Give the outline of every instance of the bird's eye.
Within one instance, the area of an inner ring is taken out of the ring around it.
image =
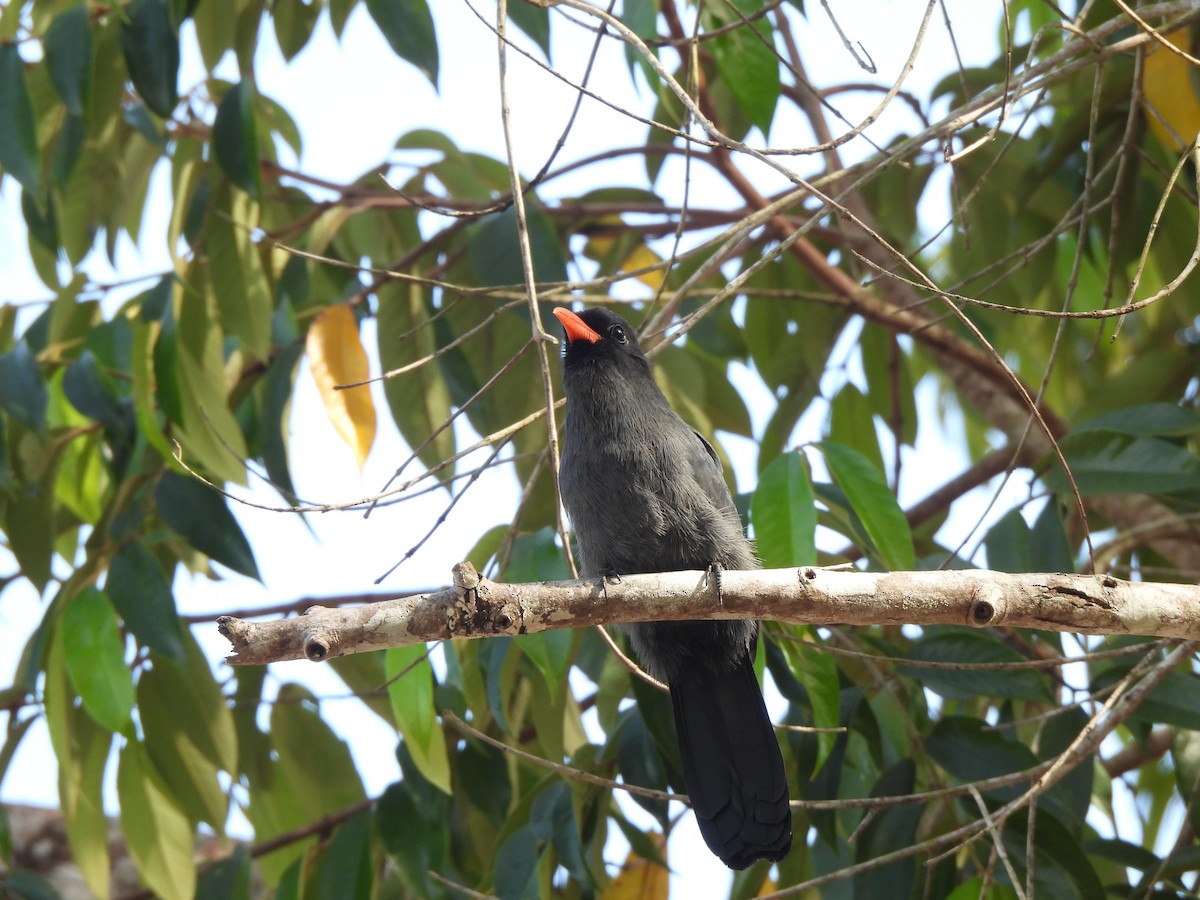
[[[609,332],[610,337],[619,344],[625,344],[627,341],[627,337],[625,329],[620,324],[615,324],[610,327]]]

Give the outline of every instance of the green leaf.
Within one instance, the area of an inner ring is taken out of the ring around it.
[[[1094,430],[1075,436],[1070,436],[1062,442],[1062,448],[1079,491],[1084,497],[1109,494],[1175,493],[1200,487],[1200,459],[1183,446],[1153,437],[1132,437]],[[1042,477],[1048,488],[1056,492],[1064,492],[1070,489],[1066,477],[1057,465]]]
[[[392,648],[386,651],[386,673],[388,681],[388,692],[396,722],[415,763],[423,776],[446,793],[451,794],[450,767],[441,723],[437,719],[434,698],[434,677],[426,646],[420,645]]]
[[[155,491],[155,505],[164,522],[173,530],[182,535],[191,545],[219,563],[243,575],[261,581],[252,549],[240,526],[220,494],[193,478],[167,471]]]
[[[528,36],[533,40],[548,58],[550,54],[550,19],[548,7],[543,7],[533,3],[515,3],[507,7],[509,19],[514,23]]]
[[[218,771],[237,772],[238,748],[233,716],[200,648],[190,634],[186,637],[186,659],[183,666],[155,656],[153,668],[142,673],[137,686],[138,709],[147,751],[180,807],[192,821],[203,821],[222,834],[228,814],[229,798],[219,779]]]
[[[871,400],[853,382],[847,382],[834,397],[831,405],[828,436],[832,440],[858,450],[876,470],[884,471],[884,464],[879,442]]]
[[[321,867],[316,897],[322,900],[340,900],[347,897],[370,897],[373,892],[373,872],[371,862],[371,832],[372,812],[367,808],[342,824],[336,829],[321,860]]]
[[[267,274],[263,266],[259,248],[250,235],[258,225],[259,207],[249,196],[223,189],[214,200],[215,208],[229,213],[209,219],[205,243],[212,297],[219,312],[220,323],[226,334],[238,337],[249,354],[260,360],[268,359],[270,350],[272,319],[272,301]],[[189,315],[211,302],[206,296],[203,304],[191,301],[185,292],[185,310],[181,318],[181,334],[186,343],[190,337],[186,325],[190,322]],[[217,359],[204,355],[205,368],[216,367]],[[204,346],[212,354],[216,347]]]
[[[438,367],[431,363],[383,380],[383,390],[393,419],[408,445],[417,449],[428,441],[417,457],[426,467],[431,467],[455,453],[455,429],[450,427],[433,434],[451,415],[451,400],[448,386]],[[438,348],[433,326],[430,320],[428,288],[394,281],[381,286],[377,293],[377,338],[380,362],[384,372],[391,372],[432,354]]]
[[[473,228],[467,242],[468,258],[479,284],[485,286],[517,285],[525,283],[518,236],[515,207],[510,205],[506,210],[488,215]],[[539,283],[566,281],[567,276],[562,251],[553,224],[531,195],[527,194],[526,219],[535,277]]]
[[[92,78],[92,43],[88,20],[88,9],[84,4],[63,11],[57,16],[43,38],[43,48],[52,83],[68,112],[73,117],[83,117],[90,102]]]
[[[564,580],[570,577],[562,553],[555,540],[556,535],[553,529],[547,526],[532,534],[524,534],[516,539],[506,567],[503,572],[505,579],[512,582]]]
[[[237,16],[230,14],[228,5],[214,0],[204,0],[192,4],[191,14],[201,55],[206,69],[210,74],[236,41]]]
[[[43,696],[46,721],[58,768],[58,786],[59,802],[73,861],[93,895],[105,896],[109,888],[110,864],[107,841],[109,827],[102,798],[106,765],[112,744],[112,734],[99,726],[75,702],[74,692],[68,682],[61,632],[56,631],[47,653]]]
[[[1168,725],[1200,732],[1200,677],[1190,673],[1176,671],[1168,674],[1137,708],[1132,715],[1133,719],[1144,722]],[[1092,690],[1099,690],[1113,682],[1124,672],[1114,668],[1093,681]]]
[[[314,27],[324,4],[313,0],[281,0],[272,4],[271,13],[277,42],[286,61],[290,62],[308,43],[312,35]]]
[[[771,31],[756,24],[746,24],[716,38],[709,42],[721,79],[751,122],[761,130],[764,135],[768,135],[780,92],[779,62],[773,50],[762,41],[771,42]]]
[[[212,141],[216,159],[220,167],[234,184],[257,200],[261,198],[262,188],[254,104],[255,97],[252,84],[245,79],[227,91],[219,103],[212,134]]]
[[[426,0],[366,0],[367,9],[395,53],[418,68],[437,88],[439,60],[435,28]]]
[[[775,568],[812,564],[816,563],[815,532],[817,521],[814,497],[805,458],[800,452],[788,452],[773,460],[762,473],[751,501],[751,516],[758,554],[766,568]]]
[[[116,554],[111,563],[105,590],[130,631],[145,646],[173,660],[182,660],[185,653],[181,624],[177,616],[170,584],[157,561],[141,543],[133,542],[127,544]]]
[[[337,736],[319,714],[319,708],[311,693],[296,684],[286,684],[281,687],[270,717],[270,733],[278,754],[282,781],[277,789],[290,792],[294,784],[321,783],[324,789],[303,801],[308,815],[333,813],[365,799],[365,791],[346,742]]]
[[[35,196],[41,196],[40,181],[40,157],[33,109],[25,78],[24,65],[16,44],[0,44],[0,121],[5,124],[0,130],[0,166]]]
[[[550,784],[536,797],[531,808],[529,826],[535,837],[542,841],[553,843],[559,862],[580,882],[587,884],[593,881],[585,860],[574,813],[571,790],[563,780],[557,780]]]
[[[1124,408],[1106,413],[1074,427],[1070,433],[1074,435],[1089,431],[1103,431],[1134,436],[1182,437],[1200,432],[1200,412],[1171,403],[1147,403]]]
[[[1029,572],[1061,572],[1066,573],[1074,571],[1074,563],[1059,505],[1052,500],[1047,502],[1038,516],[1030,532],[1030,543]]]
[[[148,107],[163,118],[169,118],[178,102],[177,86],[180,55],[178,36],[171,19],[171,9],[167,0],[134,0],[123,9],[126,17],[121,29],[120,44],[133,85]]]
[[[295,505],[297,501],[289,469],[287,452],[288,416],[295,373],[299,361],[304,352],[304,345],[297,342],[280,351],[271,364],[263,380],[261,405],[259,419],[259,451],[266,467],[269,480],[289,504]]]
[[[852,448],[830,441],[824,441],[820,446],[833,479],[842,490],[872,541],[882,564],[891,571],[912,570],[916,564],[911,532],[904,514],[880,472],[869,463],[866,458]]]
[[[178,371],[177,348],[177,329],[174,297],[176,282],[173,275],[167,275],[154,288],[142,295],[142,308],[144,320],[148,310],[160,305],[161,309],[147,321],[158,320],[161,326],[155,340],[153,350],[154,394],[158,405],[169,421],[182,424],[184,420]]]
[[[343,655],[329,659],[329,665],[346,685],[352,693],[394,730],[396,726],[390,703],[385,693],[386,676],[384,652],[379,651]]]
[[[833,656],[806,641],[783,638],[776,643],[787,661],[789,670],[804,687],[812,708],[814,727],[826,729],[836,728],[840,724],[841,710],[841,677]],[[818,751],[812,767],[812,772],[818,772],[833,751],[839,735],[830,731],[824,731],[817,734]]]
[[[21,211],[31,239],[53,254],[57,254],[59,241],[54,203],[40,203],[28,189],[21,189]]]
[[[113,434],[123,435],[132,425],[130,412],[117,397],[116,387],[112,379],[100,369],[95,356],[90,350],[86,350],[65,371],[62,384],[64,393],[69,401],[80,413],[100,423]]]
[[[31,870],[19,868],[10,868],[5,873],[3,879],[3,886],[6,896],[10,896],[18,900],[61,900],[61,896],[51,883],[39,874]]]
[[[917,826],[925,810],[918,804],[909,804],[881,810],[869,820],[865,820],[854,846],[855,862],[864,863],[911,846],[916,839]],[[861,898],[893,896],[898,897],[910,897],[917,872],[915,857],[909,856],[882,866],[869,867],[854,877],[854,897]],[[916,766],[913,757],[907,757],[890,766],[871,788],[871,797],[904,796],[913,793],[916,783]]]
[[[411,785],[405,780],[389,785],[375,805],[375,819],[378,832],[386,850],[399,869],[406,889],[405,896],[436,896],[437,891],[427,873],[444,871],[445,860],[449,852],[450,832],[438,818],[439,810],[421,803],[416,797]],[[507,773],[504,772],[502,785],[507,786]]]
[[[252,871],[250,857],[244,844],[237,844],[232,852],[224,858],[206,865],[200,870],[197,881],[195,900],[251,900]]]
[[[0,408],[38,434],[43,433],[49,397],[39,364],[26,341],[22,340],[12,350],[0,355]]]
[[[930,759],[947,771],[961,784],[1030,769],[1039,762],[1029,748],[1021,741],[1010,736],[1011,732],[990,729],[984,720],[963,716],[945,716],[936,724],[926,740],[925,747]],[[1018,785],[992,789],[982,792],[1003,802],[1019,796],[1023,788]]]
[[[538,861],[541,856],[536,837],[530,825],[526,823],[511,833],[496,849],[493,865],[493,879],[496,896],[502,900],[522,900],[533,891]]]
[[[1037,701],[1051,700],[1044,682],[1037,671],[1028,669],[964,670],[915,666],[901,666],[899,671],[946,698],[968,700],[980,695]],[[1018,663],[1025,660],[1017,651],[989,633],[977,630],[948,627],[931,632],[914,643],[905,658],[909,660],[942,664]]]
[[[570,668],[574,645],[574,636],[572,630],[560,629],[536,634],[518,635],[514,640],[523,653],[532,660],[546,680],[548,689],[551,695],[556,695],[560,682]]]
[[[124,643],[119,632],[115,611],[104,593],[97,588],[88,587],[67,604],[61,624],[65,660],[70,679],[86,710],[99,724],[113,732],[123,732],[129,724],[134,701],[134,685],[124,657]]]
[[[1004,515],[988,532],[984,540],[989,568],[997,571],[1015,573],[1035,571],[1031,566],[1031,553],[1030,530],[1019,509],[1013,509]]]
[[[20,567],[20,573],[30,580],[39,593],[44,590],[51,577],[51,565],[54,553],[56,496],[53,489],[56,473],[53,465],[37,483],[24,487],[13,494],[6,504],[0,504],[5,520],[5,533],[9,540],[9,547]]]
[[[170,900],[192,900],[195,888],[194,832],[191,824],[179,809],[155,770],[141,745],[131,741],[121,750],[117,776],[117,789],[123,833],[130,853],[142,879],[157,896]]]

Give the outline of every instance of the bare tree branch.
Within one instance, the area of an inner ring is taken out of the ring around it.
[[[1200,639],[1200,587],[1176,584],[1123,581],[1110,576],[1047,574],[1009,574],[980,570],[874,573],[815,568],[723,572],[720,591],[705,571],[688,571],[623,576],[615,583],[586,580],[507,585],[482,578],[468,562],[454,566],[454,586],[440,592],[346,609],[311,608],[303,617],[256,623],[226,616],[217,619],[220,632],[233,644],[232,664],[248,665],[303,658],[320,661],[336,656],[435,640],[535,633],[560,628],[665,620],[754,618],[816,625],[943,624],[1024,627],[1093,634],[1125,634]]]

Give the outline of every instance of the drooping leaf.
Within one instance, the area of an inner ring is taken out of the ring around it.
[[[0,167],[19,181],[26,190],[36,197],[41,196],[40,159],[33,109],[24,74],[24,64],[16,44],[7,43],[0,46],[0,120],[6,124],[0,130]]]
[[[367,0],[366,7],[395,53],[421,70],[436,88],[438,79],[439,59],[434,23],[426,0]]]
[[[219,771],[235,772],[237,754],[232,717],[202,655],[189,635],[187,664],[184,668],[164,659],[156,659],[153,668],[140,677],[137,687],[138,706],[146,750],[179,807],[192,822],[205,822],[219,834],[223,832],[229,809],[229,799],[220,782]]]
[[[835,482],[842,489],[874,545],[884,566],[891,570],[911,570],[916,564],[911,532],[903,512],[879,470],[875,468],[859,453],[852,448],[830,441],[824,441],[820,446]]]
[[[907,655],[908,660],[937,663],[940,667],[902,666],[901,671],[947,699],[969,699],[980,695],[1048,702],[1050,696],[1038,672],[1031,669],[954,669],[953,664],[979,664],[984,663],[1009,664],[1021,662],[1023,658],[1017,651],[994,636],[979,630],[949,627],[931,632],[914,643]]]
[[[121,751],[117,775],[117,789],[123,834],[140,876],[156,895],[168,900],[192,900],[195,889],[194,831],[154,769],[143,747],[131,740]]]
[[[367,386],[363,385],[338,390],[338,386],[352,385],[366,380],[369,376],[368,361],[359,337],[357,322],[349,306],[339,305],[327,308],[312,321],[306,337],[306,350],[317,386],[330,421],[339,434],[354,452],[360,468],[364,466],[374,440],[376,427],[375,409]]]
[[[35,432],[41,433],[44,427],[49,397],[38,361],[26,341],[22,339],[12,350],[0,355],[0,408]]]
[[[384,379],[384,393],[392,417],[406,442],[415,449],[424,446],[418,454],[419,461],[431,467],[453,455],[456,448],[454,427],[436,431],[450,417],[451,397],[446,381],[435,364],[430,363]],[[379,358],[385,373],[395,371],[432,355],[438,346],[427,306],[426,291],[418,286],[392,282],[382,286],[378,292],[377,333]]]
[[[121,732],[129,725],[134,699],[134,687],[129,667],[125,663],[124,645],[118,629],[115,611],[103,592],[91,586],[68,602],[61,624],[65,660],[70,679],[88,713],[101,725],[114,732]]]
[[[46,659],[44,690],[45,719],[58,768],[59,803],[73,862],[78,868],[88,888],[97,896],[103,896],[109,888],[110,864],[108,849],[108,824],[102,799],[105,769],[112,742],[112,734],[100,726],[81,708],[76,705],[65,662],[65,650],[59,632],[50,639]]]
[[[1171,493],[1200,488],[1200,460],[1184,446],[1155,437],[1130,437],[1097,430],[1064,439],[1063,450],[1079,491],[1084,497],[1108,494]],[[1056,465],[1043,478],[1050,490],[1060,492],[1068,491],[1068,482],[1060,467]]]
[[[135,0],[123,9],[125,17],[120,34],[120,44],[133,85],[148,107],[164,119],[170,116],[178,102],[178,74],[180,62],[180,52],[177,32],[173,23],[170,3],[165,0]]]
[[[141,543],[129,542],[117,552],[110,565],[105,591],[130,631],[145,646],[173,660],[182,660],[185,653],[180,622],[177,615],[170,583],[156,560]]]
[[[318,18],[324,4],[307,0],[283,0],[272,5],[271,17],[273,21],[275,36],[285,60],[289,62],[304,49],[311,37]]]
[[[288,419],[293,384],[296,368],[303,353],[303,347],[297,343],[281,351],[272,362],[263,381],[261,410],[259,420],[259,448],[271,483],[290,505],[297,503],[288,463],[287,447]]]
[[[445,738],[434,701],[434,674],[428,659],[428,651],[424,645],[392,648],[386,651],[386,672],[388,680],[388,692],[396,722],[415,764],[426,779],[447,793],[451,793],[450,770]]]
[[[65,10],[56,17],[44,36],[43,45],[51,80],[68,113],[73,117],[82,117],[89,106],[92,81],[92,41],[88,21],[87,6],[81,5]]]
[[[855,845],[855,862],[863,863],[911,846],[916,838],[917,826],[924,812],[919,805],[911,804],[882,810],[863,825]],[[855,897],[909,896],[917,876],[917,861],[910,856],[900,858],[886,865],[870,867],[854,877]],[[892,796],[904,796],[913,792],[916,780],[916,764],[911,756],[897,762],[884,771],[871,790],[871,797]]]
[[[566,782],[559,780],[549,785],[537,796],[532,805],[529,824],[533,833],[539,840],[552,843],[557,853],[559,862],[581,883],[588,884],[593,880],[584,858],[572,801],[571,791]]]
[[[765,567],[775,568],[816,563],[815,532],[817,521],[815,502],[806,461],[801,453],[789,451],[770,463],[761,475],[751,502],[751,513],[757,551]]]
[[[780,92],[779,61],[771,47],[771,31],[759,25],[746,23],[709,41],[723,83],[730,91],[751,122],[761,130],[764,135],[768,135]]]
[[[366,809],[342,824],[335,831],[321,860],[317,896],[323,900],[336,900],[348,896],[363,897],[368,896],[372,893],[373,877],[371,861],[371,810]]]
[[[948,771],[960,784],[1033,768],[1038,760],[1024,743],[1003,731],[990,729],[983,720],[965,716],[945,716],[936,724],[926,740],[926,746],[930,759]],[[993,796],[1002,801],[1014,799],[1023,789],[1019,786],[1007,786],[984,791],[984,796]]]
[[[268,359],[271,343],[272,302],[269,282],[260,254],[260,249],[251,236],[259,224],[260,209],[250,195],[222,188],[215,199],[217,207],[228,214],[215,216],[208,224],[205,245],[209,262],[208,271],[215,304],[220,313],[220,322],[226,334],[238,337],[248,352],[256,359]]]
[[[200,869],[197,880],[195,900],[251,900],[252,873],[251,860],[244,845],[238,844],[228,856],[205,865]]]
[[[491,286],[522,284],[525,278],[521,258],[515,207],[510,205],[506,210],[488,215],[474,227],[467,244],[469,260],[480,285]],[[566,269],[561,248],[552,223],[529,194],[526,206],[526,217],[534,275],[539,283],[565,281]]]
[[[252,548],[221,495],[194,479],[171,472],[166,472],[155,491],[156,508],[166,524],[187,539],[190,544],[214,560],[243,575],[261,581]]]
[[[243,79],[227,91],[219,103],[213,128],[212,139],[216,159],[221,168],[233,183],[257,200],[261,199],[262,187],[256,122],[254,110],[255,95],[252,83]]]
[[[990,529],[985,537],[988,568],[998,571],[1016,573],[1032,571],[1030,530],[1019,509],[1013,509],[1008,512]]]

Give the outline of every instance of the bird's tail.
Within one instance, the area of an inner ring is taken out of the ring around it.
[[[715,672],[710,669],[681,676],[670,685],[677,736],[686,786],[703,838],[713,853],[732,869],[743,869],[760,859],[781,860],[788,853],[793,838],[788,786],[781,753],[752,665],[752,656],[746,656],[733,671]]]

